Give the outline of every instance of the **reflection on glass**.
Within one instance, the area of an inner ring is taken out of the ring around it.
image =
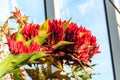
[[[120,39],[120,14],[115,8],[116,19],[118,27],[119,37],[119,41]],[[115,5],[118,9],[120,12],[120,0],[115,0],[114,3]]]
[[[101,73],[98,75],[93,75],[93,79],[91,80],[114,80],[113,75],[113,73],[111,59],[109,44],[107,29],[105,15],[104,9],[103,0],[54,0],[55,6],[55,16],[58,20],[59,18],[64,19],[70,19],[68,18],[72,17],[72,21],[73,21],[80,25],[84,26],[92,31],[92,32],[96,37],[97,35],[97,39],[99,46],[100,44],[100,49],[101,53],[97,55],[93,58],[93,62],[92,63],[98,64],[94,69],[94,73]]]

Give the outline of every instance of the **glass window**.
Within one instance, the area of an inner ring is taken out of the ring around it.
[[[1,6],[0,4],[0,6],[1,10],[0,8],[0,23],[4,22],[8,17],[9,16],[11,11],[14,11],[15,7],[16,7],[21,10],[22,13],[28,16],[29,16],[31,23],[33,21],[37,23],[41,23],[44,22],[45,18],[44,9],[44,0],[4,0],[0,1]]]
[[[118,28],[119,36],[119,40],[120,38],[120,0],[115,0],[114,3],[115,5],[118,10],[118,11],[115,9],[116,16]]]
[[[114,80],[112,67],[111,54],[109,44],[107,28],[105,16],[105,12],[104,7],[103,0],[54,0],[55,8],[55,18],[59,19],[59,18],[63,19],[67,19],[67,20],[71,17],[72,17],[72,21],[76,22],[79,25],[85,26],[86,28],[91,30],[93,34],[97,37],[98,44],[100,45],[100,49],[101,53],[96,55],[96,56],[93,57],[92,62],[92,63],[99,64],[94,67],[94,73],[101,73],[98,75],[94,75],[92,80]]]
[[[44,0],[11,0],[10,5],[10,7],[13,9],[16,5],[22,12],[22,13],[27,15],[30,16],[30,20],[36,22],[36,23],[40,23],[44,22],[45,18],[44,11]]]

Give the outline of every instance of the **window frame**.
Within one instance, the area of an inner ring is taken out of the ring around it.
[[[110,0],[108,0],[104,0],[105,12],[107,24],[109,38],[110,46],[111,56],[113,67],[114,78],[115,80],[119,80],[120,78],[120,63],[119,65],[120,57],[119,59],[120,55],[119,52],[120,54],[120,46],[119,35],[117,21],[115,11],[115,9],[111,3]],[[116,0],[111,0],[112,1],[114,2]]]
[[[55,17],[54,2],[54,0],[44,0],[44,4],[45,12],[45,17],[47,20],[48,16],[50,19],[54,19]]]

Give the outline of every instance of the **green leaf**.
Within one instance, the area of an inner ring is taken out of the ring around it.
[[[98,64],[93,64],[90,66],[94,67]]]
[[[72,18],[71,18],[66,22],[61,25],[65,28],[63,29],[66,30]]]
[[[74,44],[74,42],[62,41],[60,41],[60,42],[54,45],[53,44],[53,49],[56,49],[62,46],[73,44]]]
[[[82,67],[78,66],[76,66],[74,70],[75,72],[82,71],[84,69]]]
[[[32,41],[33,40],[29,40],[25,42],[25,45],[29,47]]]
[[[22,76],[23,78],[23,73],[19,70],[21,69],[16,69],[12,72],[13,74],[13,79],[16,80],[22,80],[23,79]]]
[[[40,44],[42,44],[48,36],[50,34],[44,34],[40,36],[37,36],[33,38],[32,39],[25,42],[24,44],[29,47],[32,41],[32,40],[37,43]]]
[[[34,54],[34,53],[30,54],[23,54],[15,56],[14,59],[10,62],[12,63],[11,66],[13,66],[15,68],[19,66],[20,64],[21,66],[23,62],[24,62]]]
[[[39,44],[42,44],[48,36],[50,34],[43,34],[43,35],[35,37],[34,39],[33,37],[33,41]]]
[[[18,30],[16,37],[16,41],[23,41],[24,40],[23,35],[22,35],[20,26],[19,25]]]
[[[30,57],[29,61],[32,62],[37,59],[44,57],[49,55],[50,54],[46,54],[43,52],[38,52],[40,53],[35,53],[34,55]]]
[[[5,68],[3,72],[4,75],[9,73],[16,69],[16,68],[22,66],[20,65],[24,65],[21,63],[24,63],[29,57],[33,55],[34,54],[23,54],[19,55],[13,56],[13,54],[10,60],[7,61],[9,61],[8,64],[4,65]],[[0,78],[2,76],[1,74]],[[1,67],[0,69],[1,71]],[[5,63],[6,63],[6,62],[5,61]]]
[[[3,62],[0,62],[0,78],[5,75],[5,72],[6,74],[9,68],[8,65],[11,60],[13,59],[13,55],[11,53],[9,56],[8,54],[8,58],[7,56],[4,60],[1,61]]]
[[[39,30],[39,34],[40,36],[47,33],[48,31],[49,26],[48,21],[50,19],[47,19],[41,26]]]
[[[31,54],[23,54],[14,56],[11,54],[0,63],[0,78],[5,75],[15,70],[16,68],[22,66],[20,65],[24,65],[25,62],[33,55],[35,55],[30,59],[33,60],[34,60],[38,58],[39,56],[39,58],[42,57],[47,56],[47,54],[45,54],[41,53],[41,55],[35,54],[37,53],[33,53]]]
[[[77,75],[81,78],[83,79],[81,80],[88,80],[91,79],[87,76],[83,75]]]

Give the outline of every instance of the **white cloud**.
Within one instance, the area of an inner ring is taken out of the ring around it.
[[[62,17],[66,17],[70,15],[70,12],[69,12],[70,10],[68,9],[68,7],[65,6],[70,0],[54,0],[55,7],[54,8],[55,8],[55,18],[56,18],[58,19]],[[79,4],[77,9],[78,9],[82,16],[84,16],[86,12],[87,12],[90,8],[94,6],[95,3],[95,0],[86,0],[84,3],[79,2],[80,4]],[[65,7],[64,6],[65,6]],[[64,9],[64,10],[63,10]]]
[[[64,4],[63,5],[63,0],[54,0],[55,7],[54,5],[55,11],[55,18],[59,19],[61,16],[61,9]]]
[[[54,5],[55,11],[55,18],[58,19],[59,19],[64,16],[69,16],[69,9],[66,7],[64,7],[67,3],[69,0],[54,0],[55,7]],[[62,9],[63,11],[61,11]],[[63,9],[64,9],[65,10],[63,10]]]
[[[80,5],[78,5],[78,9],[83,17],[84,15],[87,11],[89,9],[94,5],[94,0],[87,0],[86,2],[82,4],[80,2]]]

